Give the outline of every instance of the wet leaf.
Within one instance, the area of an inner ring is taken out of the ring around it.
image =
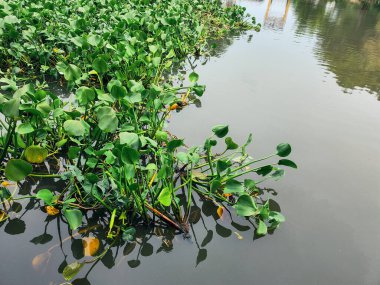
[[[83,136],[85,133],[85,128],[81,121],[77,120],[66,120],[63,125],[64,129],[69,136]]]
[[[98,251],[100,246],[100,242],[98,238],[94,237],[86,237],[82,239],[82,240],[84,255],[85,256],[94,256]]]
[[[84,263],[74,262],[65,267],[63,271],[63,276],[66,281],[69,281],[75,277],[79,272],[84,265]]]

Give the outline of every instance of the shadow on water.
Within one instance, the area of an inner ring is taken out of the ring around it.
[[[48,215],[42,202],[36,199],[24,200],[20,202],[14,200],[12,203],[4,202],[2,207],[9,217],[0,223],[0,227],[6,234],[24,236],[27,228],[32,229],[32,235],[27,236],[29,242],[28,247],[35,246],[39,249],[38,254],[33,257],[30,264],[37,273],[44,274],[54,269],[57,273],[55,279],[59,280],[58,274],[62,274],[64,268],[69,264],[75,261],[86,264],[72,284],[91,284],[88,279],[93,269],[101,264],[106,268],[111,269],[126,266],[132,269],[139,267],[142,263],[141,258],[159,254],[168,254],[173,251],[175,242],[182,246],[186,244],[191,244],[194,257],[194,267],[201,266],[200,264],[206,261],[208,254],[208,246],[218,237],[223,239],[235,236],[238,240],[243,239],[242,233],[250,231],[253,241],[260,238],[254,234],[254,225],[250,220],[235,216],[230,208],[224,208],[222,212],[218,211],[219,206],[212,201],[196,195],[193,199],[193,204],[189,218],[190,230],[190,236],[186,237],[180,232],[160,221],[156,222],[154,226],[140,223],[136,227],[136,235],[134,240],[130,242],[124,242],[121,238],[113,239],[108,238],[108,213],[100,211],[88,211],[85,215],[84,226],[77,231],[72,232],[62,214]],[[10,190],[29,195],[34,195],[37,191],[48,187],[53,190],[63,189],[65,185],[52,179],[44,179],[37,181],[31,179],[18,186],[14,185],[9,186]],[[265,199],[269,199],[271,210],[281,211],[279,205],[269,198],[278,195],[274,189],[261,188],[258,194],[263,197],[262,202],[266,203]],[[97,240],[98,245],[95,252],[88,254],[86,243],[88,238]],[[25,222],[24,219],[27,215],[31,217],[41,215],[45,218],[42,225],[35,226],[35,223],[41,223],[32,218],[32,222]],[[102,259],[93,258],[102,254]],[[180,199],[185,199],[184,194]]]

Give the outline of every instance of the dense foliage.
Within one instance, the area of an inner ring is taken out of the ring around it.
[[[253,158],[245,152],[252,139],[252,135],[240,146],[228,135],[228,125],[216,125],[202,147],[187,147],[183,141],[165,131],[166,120],[171,112],[178,111],[191,103],[204,93],[205,87],[198,84],[198,75],[193,72],[189,75],[188,86],[175,86],[162,75],[169,74],[174,63],[179,63],[188,55],[205,53],[208,49],[208,39],[219,37],[229,31],[259,27],[246,16],[243,8],[237,6],[227,7],[216,1],[193,0],[133,1],[108,0],[0,1],[0,67],[2,73],[0,103],[1,118],[0,159],[2,164],[1,175],[12,181],[20,182],[29,177],[55,177],[67,183],[60,193],[45,188],[26,198],[34,198],[42,200],[49,215],[62,212],[72,230],[82,226],[83,213],[88,210],[108,212],[109,235],[111,239],[120,233],[124,240],[133,239],[135,223],[141,222],[154,222],[157,217],[187,234],[188,222],[194,192],[214,202],[221,212],[225,206],[233,206],[238,215],[247,217],[257,224],[257,234],[267,234],[268,226],[275,229],[284,219],[281,214],[269,208],[269,202],[261,199],[257,184],[269,178],[276,179],[284,175],[280,165],[297,167],[292,161],[283,158],[291,153],[289,144],[280,144],[274,153],[264,158]],[[61,98],[44,88],[44,84],[30,84],[35,76],[40,80],[54,78],[66,83],[74,93],[69,99]],[[61,166],[56,173],[40,173],[42,163]],[[11,200],[15,197],[4,186],[0,192],[0,198]],[[250,173],[255,173],[262,177],[259,182],[251,179],[238,180]],[[221,139],[224,151],[218,154],[213,150]],[[273,157],[281,157],[274,162],[252,165]]]

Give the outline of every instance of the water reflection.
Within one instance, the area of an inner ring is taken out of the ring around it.
[[[365,2],[354,3],[347,1],[331,1],[321,0],[319,1],[294,1],[293,4],[294,13],[296,18],[296,34],[301,35],[315,35],[317,39],[317,43],[314,50],[316,55],[322,64],[326,69],[334,74],[339,85],[344,88],[349,90],[354,89],[365,89],[374,93],[379,93],[380,89],[380,17],[379,8],[375,6],[366,4]]]
[[[288,0],[285,2],[283,15],[279,15],[273,16],[270,14],[270,10],[272,5],[272,2],[277,0],[268,0],[268,2],[265,14],[264,21],[264,27],[266,28],[282,30],[284,28],[287,18],[289,10],[289,8],[291,4],[291,0]]]
[[[186,238],[177,230],[163,223],[157,222],[155,226],[142,224],[138,224],[136,238],[131,242],[126,242],[121,239],[107,239],[107,213],[88,211],[85,215],[84,226],[77,231],[72,232],[62,215],[49,215],[45,212],[45,208],[39,200],[32,199],[21,203],[17,202],[9,203],[4,201],[1,207],[10,217],[0,224],[6,234],[19,236],[23,237],[20,242],[29,243],[28,247],[33,246],[37,249],[34,256],[30,257],[30,265],[38,276],[49,275],[53,280],[52,284],[62,284],[63,277],[61,275],[66,266],[75,262],[84,265],[80,273],[74,279],[71,284],[91,284],[89,277],[92,271],[101,264],[108,269],[115,268],[122,270],[126,268],[134,269],[142,265],[145,258],[160,254],[168,254],[174,251],[176,243],[179,247],[190,245],[193,258],[193,266],[197,267],[206,262],[209,252],[210,245],[216,239],[232,238],[236,241],[244,239],[243,235],[244,231],[251,236],[255,226],[250,220],[234,216],[227,207],[222,212],[218,211],[219,205],[203,197],[195,196],[189,217],[190,229],[190,237]],[[37,181],[30,180],[17,189],[31,195],[48,186],[58,188],[63,186],[51,179]],[[268,199],[276,194],[275,190],[262,188],[259,193]],[[270,206],[272,210],[280,211],[278,205],[270,199]],[[16,242],[9,245],[17,251],[20,244]],[[44,221],[38,221],[37,216],[42,216]],[[93,242],[93,246],[90,250],[88,246]],[[17,190],[16,184],[11,191]],[[32,223],[25,218],[32,218]],[[38,278],[33,278],[37,283]],[[258,239],[254,235],[253,240]],[[36,284],[33,280],[30,284]]]

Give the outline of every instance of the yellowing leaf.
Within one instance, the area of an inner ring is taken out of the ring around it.
[[[9,217],[5,211],[1,210],[0,211],[0,223],[4,221]]]
[[[217,210],[217,213],[220,219],[221,218],[222,220],[223,212],[223,207],[219,206]]]
[[[3,181],[1,184],[1,186],[6,187],[11,186],[9,185],[14,185],[14,183],[10,183],[9,181]]]
[[[49,216],[53,216],[59,214],[60,211],[54,207],[52,206],[46,206],[45,208],[46,212]]]
[[[94,256],[97,252],[99,249],[100,243],[99,239],[98,239],[94,237],[86,237],[82,239],[83,247],[85,256]]]

